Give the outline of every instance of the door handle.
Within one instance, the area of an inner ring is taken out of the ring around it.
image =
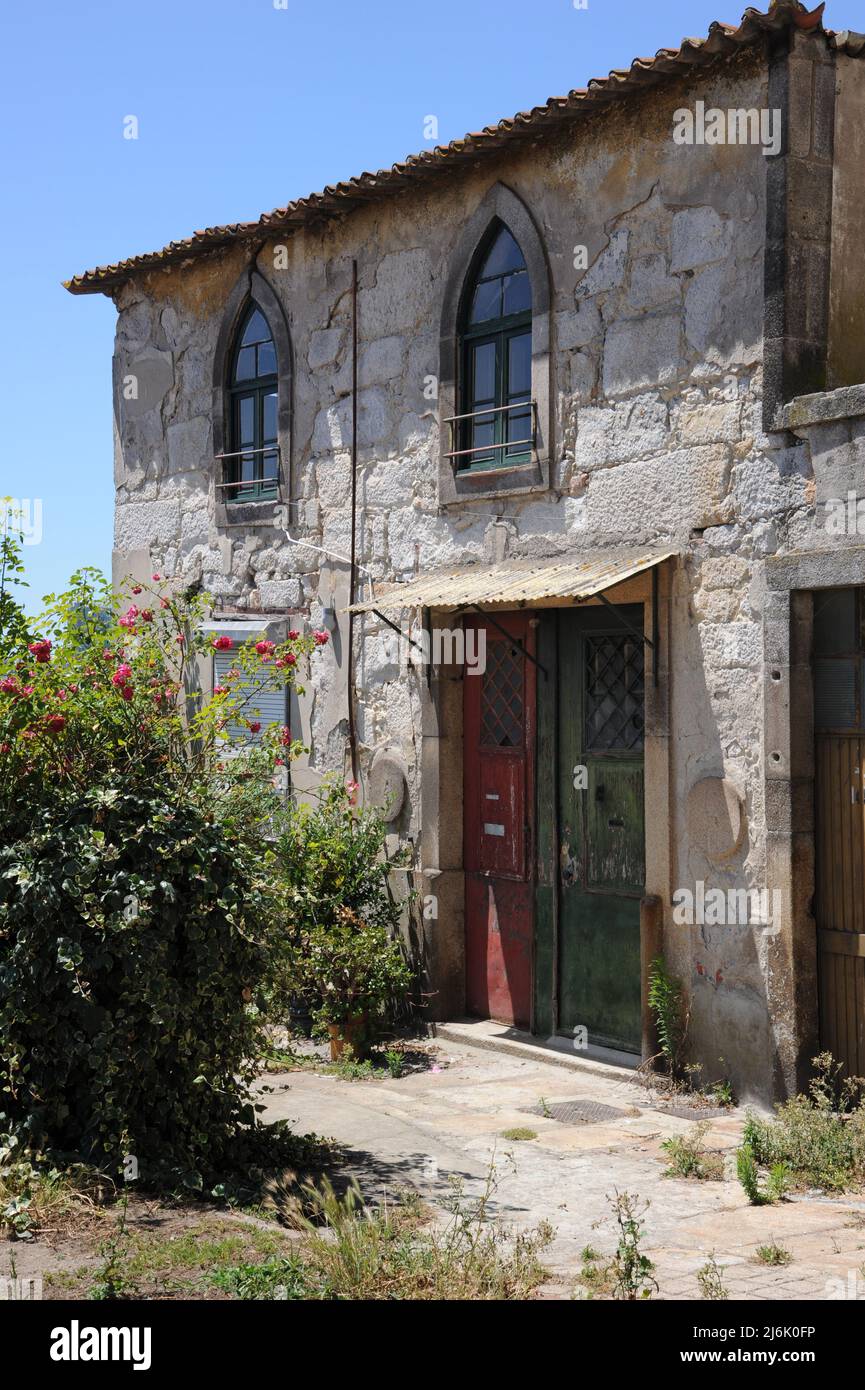
[[[595,797],[596,803],[602,803],[605,799],[605,786],[602,782],[596,785]]]
[[[620,818],[615,817],[608,819],[608,826],[611,828],[624,828],[624,820]]]

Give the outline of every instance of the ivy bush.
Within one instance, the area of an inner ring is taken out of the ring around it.
[[[256,1119],[245,1089],[258,1048],[257,1027],[246,1001],[267,966],[267,902],[224,828],[192,802],[170,804],[159,796],[97,789],[41,809],[25,835],[0,849],[0,1080],[8,1125],[30,1147],[66,1152],[121,1171],[130,1155],[143,1179],[216,1174],[229,1159],[237,1128]]]

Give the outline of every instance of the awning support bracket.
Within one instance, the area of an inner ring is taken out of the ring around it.
[[[603,592],[599,592],[593,596],[597,598],[618,618],[620,624],[626,628],[630,634],[650,647],[655,650],[655,642],[625,619],[622,616],[619,609],[607,599]]]
[[[407,634],[403,632],[402,628],[387,617],[378,609],[373,608],[371,612],[394,631],[398,633],[413,647],[424,654],[424,648]]]
[[[486,620],[511,642],[543,673],[544,677],[548,680],[548,673],[546,669],[519,639],[515,637],[487,611],[477,604],[473,603],[466,605],[459,605],[457,612],[465,611],[468,607],[483,616]]]

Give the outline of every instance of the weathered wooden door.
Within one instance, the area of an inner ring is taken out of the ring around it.
[[[530,1015],[533,910],[532,891],[532,847],[535,687],[534,666],[524,653],[533,651],[534,633],[527,614],[496,614],[497,626],[477,619],[478,641],[486,641],[483,673],[464,675],[464,831],[466,967],[467,1006],[470,1013],[528,1027]]]
[[[557,1031],[571,1034],[584,1026],[592,1043],[639,1053],[641,1040],[640,947],[639,903],[645,880],[644,791],[644,648],[640,635],[643,619],[641,607],[622,608],[615,614],[596,608],[558,613],[558,1014]]]
[[[847,589],[817,592],[814,596],[815,773],[816,918],[818,930],[821,1046],[843,1063],[849,1075],[865,1075],[865,687],[865,590]]]

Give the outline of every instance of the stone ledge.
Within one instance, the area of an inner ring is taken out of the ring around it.
[[[599,1075],[615,1081],[640,1082],[644,1079],[642,1072],[638,1074],[639,1058],[630,1054],[590,1046],[578,1055],[574,1053],[573,1044],[563,1037],[541,1038],[515,1027],[489,1020],[467,1019],[430,1024],[434,1036],[450,1041],[510,1055],[525,1060],[548,1064],[573,1071]]]
[[[803,427],[822,424],[865,415],[865,384],[825,391],[797,397],[777,410],[774,423],[775,428],[795,430]]]

